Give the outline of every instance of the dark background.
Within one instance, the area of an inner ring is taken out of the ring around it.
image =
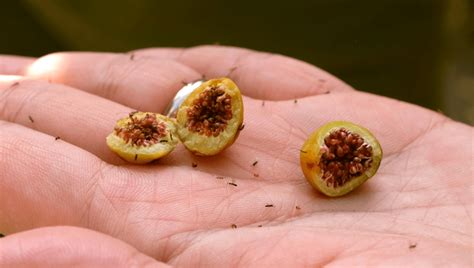
[[[474,6],[472,0],[394,0],[360,1],[349,0],[267,1],[219,1],[215,0],[189,1],[128,0],[110,1],[23,0],[19,1],[2,1],[0,12],[1,31],[0,40],[0,54],[11,54],[39,56],[56,51],[67,50],[122,51],[154,46],[182,47],[216,43],[250,48],[283,54],[309,62],[330,72],[358,89],[407,101],[440,111],[455,119],[474,125],[474,21],[472,17]]]

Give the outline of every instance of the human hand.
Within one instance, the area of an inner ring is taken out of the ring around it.
[[[310,65],[281,56],[235,48],[207,46],[187,49],[146,49],[127,54],[85,53],[62,53],[50,55],[37,60],[11,57],[0,57],[8,68],[0,72],[22,76],[0,76],[0,162],[2,194],[0,198],[0,230],[10,235],[0,240],[0,263],[27,263],[32,255],[47,252],[49,260],[61,263],[66,259],[93,261],[98,248],[124,254],[103,254],[112,260],[152,264],[149,256],[164,263],[180,266],[330,266],[470,266],[472,253],[472,128],[420,107],[383,97],[357,91],[328,74]],[[157,164],[141,166],[127,164],[107,149],[105,138],[112,130],[116,120],[134,110],[161,112],[184,82],[200,79],[203,74],[208,78],[227,76],[235,81],[244,95],[245,127],[234,145],[215,157],[195,157],[181,146]],[[316,192],[305,180],[299,166],[299,149],[309,134],[324,123],[333,120],[352,121],[368,128],[379,139],[384,151],[384,158],[377,174],[360,188],[341,198],[328,198]],[[57,244],[83,250],[70,250],[63,259],[44,249]],[[98,232],[72,227],[38,227],[67,225],[91,229]],[[40,244],[43,240],[60,242]],[[87,237],[86,242],[77,237]]]

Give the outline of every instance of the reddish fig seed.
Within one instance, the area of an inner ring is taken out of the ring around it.
[[[310,135],[301,149],[300,158],[301,167],[306,178],[310,184],[324,194],[330,196],[341,196],[348,193],[362,184],[374,175],[378,169],[383,155],[382,149],[376,138],[366,129],[353,123],[341,121],[334,121],[323,126]]]
[[[229,146],[234,142],[243,126],[243,104],[241,94],[236,84],[227,78],[221,78],[206,81],[190,94],[178,109],[177,116],[178,134],[180,139],[186,148],[195,154],[208,156],[217,154]]]
[[[178,142],[172,139],[173,132],[176,135],[176,128],[174,120],[162,115],[153,113],[136,111],[129,114],[129,115],[117,121],[113,131],[106,139],[108,147],[126,161],[137,164],[144,164],[165,156],[170,153],[174,149]]]

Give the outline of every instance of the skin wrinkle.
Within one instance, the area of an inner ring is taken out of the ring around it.
[[[93,172],[89,181],[91,181],[90,186],[86,187],[84,193],[85,197],[84,204],[83,208],[81,210],[82,212],[80,213],[79,222],[82,222],[87,228],[92,227],[91,220],[91,212],[92,214],[91,208],[93,203],[96,198],[96,194],[100,183],[104,178],[104,170],[106,166],[103,162],[99,161],[98,166],[95,172]]]
[[[252,55],[252,53],[251,51],[247,51],[247,52],[241,54],[240,56],[235,58],[233,64],[229,65],[233,67],[231,67],[231,71],[226,75],[228,75],[232,74],[232,77],[229,76],[230,79],[236,80],[239,78],[239,74],[238,70],[243,69],[245,66],[245,64],[241,64],[243,60],[248,58],[248,56]],[[235,74],[236,72],[237,70],[237,74]]]
[[[6,114],[7,107],[8,103],[8,99],[9,99],[11,94],[13,94],[14,87],[10,86],[5,90],[0,91],[0,103],[3,105],[0,105],[2,108],[0,113],[2,118],[7,117]]]
[[[21,113],[25,108],[34,98],[38,98],[47,88],[43,88],[45,89],[43,90],[28,91],[28,94],[21,96],[24,98],[23,99],[20,103],[18,108],[17,108],[12,112],[8,115],[5,111],[7,107],[9,98],[10,98],[13,93],[15,93],[18,88],[16,87],[12,88],[6,89],[7,94],[6,92],[4,99],[4,103],[1,116],[2,118],[6,118],[6,120],[14,122],[15,121],[23,121],[21,120],[16,120],[20,117],[19,116]],[[22,88],[23,88],[26,81],[21,84]],[[6,90],[1,90],[4,91]]]
[[[429,207],[433,205],[435,200],[438,199],[438,198],[441,194],[439,191],[428,203],[425,207],[424,209],[424,213],[421,221],[423,223],[425,223],[426,218],[431,208]]]
[[[412,179],[418,178],[417,174],[420,169],[414,168],[412,166],[408,168],[410,161],[411,163],[410,156],[412,153],[413,148],[408,149],[415,144],[421,144],[423,147],[423,140],[425,139],[429,132],[428,130],[433,130],[435,126],[440,127],[445,124],[447,120],[436,121],[436,123],[433,122],[434,115],[427,127],[427,131],[420,132],[419,135],[406,145],[398,155],[401,159],[400,153],[407,152],[408,156],[403,157],[406,159],[405,166],[403,170],[407,171],[411,170],[416,171],[407,177],[406,182],[402,186],[397,192],[398,193],[393,199],[391,207],[393,207],[393,205],[396,201],[399,195],[400,194],[405,191],[405,190],[410,184]]]
[[[113,96],[117,95],[119,87],[118,85],[122,84],[127,81],[129,77],[133,76],[138,66],[135,58],[134,62],[129,63],[125,64],[120,64],[125,61],[129,62],[129,56],[118,54],[114,57],[110,58],[102,63],[103,68],[100,69],[104,70],[102,79],[99,80],[104,82],[99,85],[98,92],[105,92],[103,95],[104,98],[110,98]]]
[[[190,53],[194,52],[193,49],[198,49],[201,47],[199,46],[195,47],[186,49],[182,49],[179,54],[175,59],[177,61],[185,65],[199,73],[199,71],[185,62],[184,58],[186,53]],[[249,50],[247,51],[241,51],[242,54],[236,56],[231,66],[239,68],[243,67],[241,63],[242,60],[255,52]],[[205,76],[205,73],[201,75]],[[208,78],[209,80],[209,77],[205,77]]]
[[[246,250],[241,251],[238,257],[239,258],[235,258],[236,262],[231,264],[232,267],[250,267],[250,265],[254,262],[251,258],[252,255],[255,255],[254,259],[256,259],[260,260],[264,259],[265,255],[270,255],[268,251],[267,254],[263,254],[257,255],[251,251],[256,251],[254,250],[258,247],[255,245],[255,240],[246,243],[242,245],[242,246],[246,248]]]
[[[449,229],[438,226],[425,223],[421,223],[416,220],[405,220],[399,219],[389,214],[383,215],[378,214],[377,216],[386,218],[392,221],[392,225],[409,224],[417,224],[425,227],[429,227],[435,230],[449,231],[450,233],[460,235],[458,236],[469,238],[470,234],[463,233],[456,230]],[[316,217],[322,217],[334,214],[334,211],[330,210],[328,211],[320,211],[308,213],[303,214],[298,217],[284,219],[280,221],[271,220],[270,222],[273,226],[277,226],[281,225],[290,224],[300,220],[310,219]],[[358,229],[351,229],[352,232],[361,233],[370,233],[385,234],[392,228],[385,228],[382,230],[377,230],[373,228],[369,229],[360,229],[360,226],[357,226]],[[338,227],[331,224],[331,227],[315,226],[311,226],[307,228],[314,228],[327,229],[332,231],[334,229],[329,229],[336,227],[340,230],[347,230],[347,226],[342,226]],[[424,236],[419,234],[405,233],[392,232],[387,234],[399,235],[413,235],[421,237],[428,238],[437,239],[431,236]],[[364,218],[372,213],[361,212],[347,211],[339,211],[338,209],[337,213],[340,214],[346,213],[345,214],[351,213],[356,214],[364,214]],[[301,225],[297,226],[301,228]],[[351,221],[354,222],[359,222],[357,221]],[[350,224],[346,223],[348,225]],[[354,224],[350,223],[352,225]]]
[[[448,118],[440,118],[437,120],[435,120],[435,117],[439,117],[439,114],[432,112],[434,113],[429,124],[427,125],[425,130],[421,131],[419,131],[417,135],[414,135],[412,139],[403,144],[397,154],[401,155],[401,154],[410,149],[415,148],[412,146],[417,146],[418,143],[421,143],[421,140],[423,140],[424,136],[430,134],[429,130],[434,130],[435,128],[433,127],[441,127],[440,124],[443,125],[447,123],[451,123],[454,121],[452,121]],[[435,121],[435,123],[432,122]]]
[[[243,258],[249,254],[249,253],[248,249],[247,251],[243,251],[238,254],[240,254],[238,258],[234,258],[239,262],[236,263],[234,262],[229,265],[234,266],[238,266],[238,264],[242,263]],[[186,249],[188,250],[182,251],[180,255],[182,255],[188,251],[192,251],[191,252],[195,251],[194,247],[199,247],[199,245],[197,240],[195,243],[191,243],[193,244]],[[253,240],[249,241],[239,241],[239,244],[244,245],[241,243],[246,243],[247,245],[252,244],[252,241],[255,243],[255,242],[259,242],[257,237]],[[252,250],[258,249],[257,247],[253,246],[249,246],[246,248],[250,249],[254,249]],[[174,258],[169,260],[173,264],[173,260],[177,259],[179,255]],[[226,230],[224,231],[219,231],[219,233],[225,232],[229,232],[229,230]],[[208,242],[205,240],[200,240],[199,242]],[[265,256],[265,254],[264,253],[266,252],[262,252],[260,253],[264,254],[259,256]],[[277,240],[279,241],[284,238],[281,237]],[[239,231],[239,227],[237,230],[230,230],[231,231]],[[260,258],[257,259],[261,259],[261,257]],[[245,229],[240,229],[243,230]],[[266,251],[269,252],[271,251]]]

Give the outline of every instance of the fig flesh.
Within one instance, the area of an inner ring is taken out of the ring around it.
[[[126,161],[137,164],[144,164],[168,155],[176,146],[178,142],[176,127],[174,120],[160,114],[148,112],[132,112],[128,116],[118,120],[113,132],[107,136],[106,140],[108,147]]]
[[[209,156],[217,154],[232,144],[236,140],[243,125],[243,103],[240,91],[236,84],[231,80],[227,78],[220,78],[206,81],[193,91],[183,102],[180,106],[177,113],[177,124],[178,134],[181,141],[187,149],[197,155],[202,155]]]
[[[323,126],[311,134],[302,147],[300,154],[300,161],[301,167],[306,178],[310,184],[324,194],[332,197],[345,195],[353,190],[362,184],[374,175],[378,170],[383,154],[382,149],[376,138],[365,128],[349,122],[341,121],[334,121]]]

